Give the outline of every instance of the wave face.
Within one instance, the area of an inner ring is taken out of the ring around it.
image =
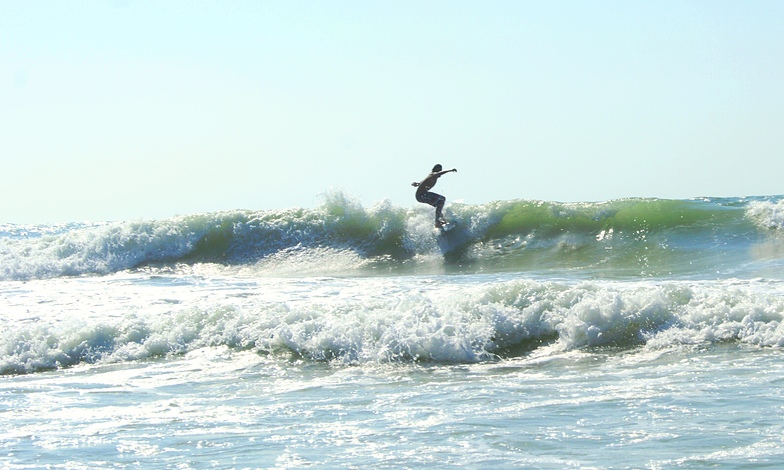
[[[458,226],[443,234],[432,228],[432,208],[422,205],[407,210],[382,201],[369,209],[338,191],[327,196],[320,208],[271,211],[236,211],[191,215],[162,220],[55,226],[0,225],[0,280],[25,280],[88,275],[104,275],[130,269],[188,270],[205,264],[265,276],[411,274],[498,272],[569,272],[601,277],[712,276],[724,277],[764,275],[780,271],[784,248],[784,197],[708,198],[687,200],[627,199],[596,203],[567,203],[515,200],[476,205],[452,204],[445,213]]]

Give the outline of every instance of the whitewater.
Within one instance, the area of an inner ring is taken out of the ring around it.
[[[0,466],[7,468],[518,468],[781,468],[784,454],[784,196],[674,200],[639,198],[581,203],[517,200],[448,205],[444,214],[457,228],[443,233],[432,227],[432,207],[398,207],[385,200],[368,207],[341,192],[330,192],[319,207],[195,214],[158,220],[38,225],[0,224]]]

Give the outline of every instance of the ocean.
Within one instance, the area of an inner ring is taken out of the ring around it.
[[[519,200],[447,205],[445,215],[457,225],[445,234],[433,228],[432,207],[398,207],[385,200],[368,208],[344,193],[331,192],[320,207],[193,214],[160,220],[46,225],[0,224],[0,467],[15,469],[54,468],[549,468],[782,468],[784,455],[784,196],[674,200],[636,198],[586,204]]]

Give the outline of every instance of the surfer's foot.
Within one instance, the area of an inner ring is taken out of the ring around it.
[[[437,220],[436,219],[435,226],[436,228],[440,228],[447,224],[447,223],[445,220],[441,219]]]

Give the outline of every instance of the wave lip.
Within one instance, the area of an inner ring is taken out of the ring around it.
[[[750,202],[746,210],[748,216],[762,227],[772,229],[784,230],[784,200],[762,200],[760,201],[754,201]]]

